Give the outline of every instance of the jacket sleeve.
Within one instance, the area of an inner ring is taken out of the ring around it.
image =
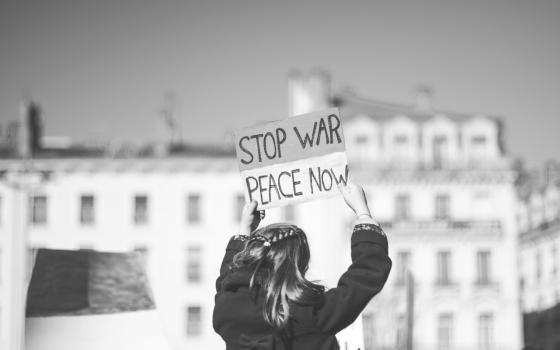
[[[388,254],[388,243],[384,232],[378,225],[368,223],[355,225],[351,240],[351,253],[352,263],[348,269],[341,277],[338,282],[337,287],[329,290],[325,293],[323,302],[315,312],[316,324],[324,333],[335,334],[349,325],[355,320],[375,295],[381,291],[388,277],[392,264]]]
[[[229,271],[229,268],[233,260],[234,255],[243,250],[246,241],[248,237],[243,235],[236,235],[231,237],[226,248],[226,251],[223,260],[221,264],[219,276],[216,281],[216,291],[219,292],[221,291],[221,283],[223,279]]]

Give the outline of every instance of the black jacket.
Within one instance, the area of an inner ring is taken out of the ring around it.
[[[351,250],[352,264],[339,280],[337,287],[326,291],[321,303],[313,305],[290,304],[290,317],[285,332],[278,334],[264,320],[262,313],[264,296],[262,292],[256,294],[249,290],[250,270],[231,270],[230,265],[235,254],[244,248],[243,241],[232,238],[227,247],[216,284],[217,291],[213,316],[213,324],[215,331],[226,341],[226,350],[267,350],[271,349],[280,350],[324,350],[339,349],[335,335],[354,321],[373,297],[380,292],[388,277],[392,262],[388,256],[388,243],[385,235],[380,227],[372,224],[358,224],[354,228],[351,240]]]

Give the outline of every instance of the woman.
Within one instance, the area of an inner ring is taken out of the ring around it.
[[[335,335],[354,321],[372,298],[381,291],[391,268],[386,237],[379,225],[372,219],[363,189],[359,186],[350,183],[340,188],[343,198],[356,215],[356,219],[351,240],[351,251],[352,263],[346,272],[339,279],[337,287],[326,291],[324,287],[309,281],[305,277],[310,257],[306,234],[294,224],[274,224],[256,230],[265,213],[256,211],[257,202],[248,203],[243,210],[239,235],[230,238],[216,284],[217,291],[213,317],[214,330],[226,341],[226,349],[259,350],[313,350],[317,349],[324,350],[339,349]]]

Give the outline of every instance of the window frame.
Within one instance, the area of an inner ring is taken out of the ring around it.
[[[452,254],[450,250],[439,250],[436,254],[436,284],[439,286],[448,286],[452,285]]]
[[[187,337],[200,337],[203,331],[202,322],[202,305],[188,305],[185,309],[186,313],[185,326],[185,330]]]
[[[149,198],[147,194],[136,194],[133,198],[133,223],[138,226],[145,225],[149,223]],[[143,215],[139,215],[143,212],[139,211],[139,200],[144,198],[144,210]]]
[[[494,345],[494,337],[495,319],[494,314],[489,312],[479,314],[478,320],[478,349],[483,350],[492,350]]]
[[[438,313],[437,330],[437,350],[449,350],[453,349],[453,345],[454,329],[453,331],[454,323],[454,317],[452,313]],[[445,344],[443,344],[442,340],[445,336]]]
[[[32,194],[30,197],[30,223],[34,226],[43,226],[47,225],[48,221],[48,198],[46,194]],[[38,202],[42,199],[44,203],[40,206],[41,210],[38,210]]]
[[[476,253],[476,272],[477,270],[476,279],[476,284],[483,286],[491,284],[492,280],[492,272],[491,265],[492,255],[490,250],[486,249],[482,250],[478,250]]]
[[[192,225],[196,225],[202,223],[202,198],[201,194],[197,192],[188,193],[186,197],[186,220],[188,224]]]
[[[404,193],[400,194],[397,194],[395,198],[395,212],[394,216],[396,221],[410,221],[411,217],[411,195]]]
[[[186,249],[186,259],[185,263],[186,271],[186,279],[187,283],[198,284],[202,282],[202,247],[199,245],[189,245]]]
[[[446,221],[450,219],[451,205],[451,198],[449,194],[445,193],[440,193],[435,196],[434,203],[434,219],[437,221]]]
[[[90,226],[95,224],[96,218],[96,206],[95,202],[96,202],[94,194],[80,194],[80,204],[79,221],[80,225],[85,226]],[[88,208],[91,208],[89,212],[85,212],[88,207],[86,207],[86,202],[91,198],[91,206]]]

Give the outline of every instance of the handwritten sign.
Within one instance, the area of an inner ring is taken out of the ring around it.
[[[337,107],[322,111],[298,116],[235,131],[235,137],[237,158],[243,181],[246,201],[257,200],[259,209],[263,209],[330,196],[338,193],[337,184],[347,182],[348,172],[341,118]]]

